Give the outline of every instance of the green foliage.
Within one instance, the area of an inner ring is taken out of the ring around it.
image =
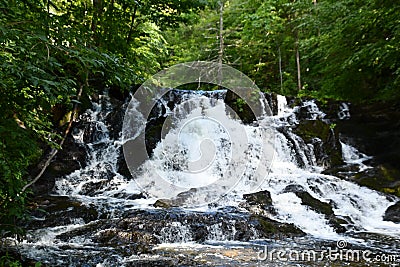
[[[247,1],[233,0],[224,2],[223,29],[224,43],[224,62],[240,70],[256,81],[258,86],[266,90],[288,95],[298,94],[320,98],[332,98],[356,101],[364,101],[394,99],[400,99],[399,81],[400,73],[400,53],[398,44],[400,36],[400,5],[385,1],[319,0],[312,1],[254,0]],[[183,25],[177,30],[168,32],[167,39],[173,51],[171,63],[193,60],[217,60],[219,45],[219,7],[212,4],[194,20],[192,25]],[[302,90],[298,91],[297,78],[296,51],[298,47],[300,57]]]
[[[399,92],[400,52],[397,44],[400,36],[399,20],[400,8],[398,4],[391,5],[386,1],[371,0],[366,2],[343,0],[338,2],[326,0],[318,3],[315,14],[305,19],[304,23],[318,25],[318,35],[310,35],[301,42],[306,61],[310,69],[307,78],[313,86],[313,90],[317,89],[328,96],[356,101],[378,99],[399,98]]]
[[[224,48],[223,62],[232,66],[243,72],[256,81],[257,85],[265,90],[289,94],[293,93],[297,89],[296,81],[294,53],[294,43],[295,35],[293,31],[294,26],[289,22],[295,11],[293,4],[289,4],[284,1],[260,0],[242,1],[241,0],[225,1],[223,17],[224,31],[223,29]],[[167,33],[167,39],[173,51],[172,63],[196,60],[217,60],[219,47],[219,11],[218,6],[211,6],[201,13],[196,23],[189,25],[183,25],[179,29]],[[282,86],[280,81],[279,60],[281,60],[282,68]]]
[[[22,267],[22,266],[21,262],[15,259],[7,253],[6,254],[6,255],[0,257],[0,266],[15,267]]]
[[[87,96],[109,87],[115,87],[127,91],[132,85],[140,83],[160,69],[167,52],[166,42],[160,31],[191,19],[194,12],[205,5],[203,1],[174,0],[170,1],[136,0],[71,1],[61,0],[0,0],[0,107],[2,111],[0,118],[0,237],[19,235],[23,232],[17,225],[26,215],[27,192],[20,191],[28,182],[28,168],[36,164],[42,155],[41,147],[45,144],[56,147],[64,129],[57,127],[58,123],[52,114],[55,106],[60,104],[68,113],[72,110],[75,103],[79,103],[77,95],[80,90]]]
[[[20,127],[15,120],[2,117],[0,128],[0,220],[1,224],[0,237],[13,236],[15,235],[20,236],[24,232],[15,224],[19,221],[25,218],[25,212],[26,194],[20,192],[25,183],[26,171],[30,164],[38,159],[41,155],[41,151],[38,147],[35,142],[32,142],[32,137],[29,131]]]

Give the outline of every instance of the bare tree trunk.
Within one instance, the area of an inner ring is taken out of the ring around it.
[[[299,91],[302,90],[301,77],[301,70],[300,61],[299,44],[298,36],[296,33],[296,40],[295,44],[296,56],[297,74],[298,88]]]
[[[50,38],[50,17],[51,19],[50,12],[50,0],[47,0],[47,25],[46,34],[47,38]]]
[[[93,35],[93,37],[96,43],[96,45],[99,45],[99,41],[97,37],[98,20],[101,18],[103,9],[103,5],[102,0],[93,0],[93,14],[91,26],[91,30]]]
[[[222,0],[220,2],[219,27],[219,49],[218,56],[219,68],[218,79],[218,83],[221,84],[222,82],[223,77],[222,76],[222,69],[223,57],[224,49],[223,30],[223,19],[224,5],[224,1]]]
[[[135,5],[134,8],[133,13],[131,17],[131,21],[129,30],[128,35],[126,41],[128,45],[129,45],[133,31],[134,25],[136,19],[137,5]]]
[[[279,61],[279,65],[280,81],[281,93],[283,93],[283,78],[282,67],[282,63],[281,50],[279,45],[278,49]]]

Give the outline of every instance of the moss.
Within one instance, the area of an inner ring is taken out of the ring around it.
[[[333,210],[330,204],[323,202],[313,197],[307,192],[303,191],[304,192],[296,192],[296,195],[301,199],[303,204],[308,206],[312,209],[316,211],[325,215],[330,216],[334,214]]]
[[[251,218],[255,219],[258,223],[262,232],[268,236],[282,235],[285,236],[304,236],[305,234],[303,231],[298,228],[293,224],[285,223],[281,223],[268,218],[263,216],[254,216]]]
[[[318,152],[328,155],[328,162],[322,162],[323,164],[328,163],[332,166],[338,166],[343,164],[341,146],[339,142],[338,130],[335,127],[320,120],[302,120],[299,124],[294,130],[295,133],[301,137],[307,143],[313,143],[315,138],[319,138],[322,141],[321,148],[323,150]],[[316,152],[317,157],[321,158],[325,158],[323,155],[318,156],[318,153]],[[317,147],[313,149],[318,149]]]
[[[303,138],[306,142],[310,142],[313,138],[317,137],[321,139],[322,140],[328,140],[329,136],[331,130],[329,125],[319,120],[309,121],[311,120],[305,120],[300,123],[295,130],[297,134]]]
[[[278,232],[275,225],[270,222],[265,220],[260,217],[257,218],[263,232],[266,233],[273,234]]]
[[[400,171],[385,165],[381,165],[376,168],[372,170],[368,170],[364,172],[358,173],[353,178],[358,184],[381,192],[395,195],[400,197]]]
[[[168,209],[172,207],[173,207],[173,203],[169,200],[165,199],[159,199],[152,205],[157,208],[157,207],[159,208]]]

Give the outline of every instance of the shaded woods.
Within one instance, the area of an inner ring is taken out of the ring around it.
[[[135,84],[139,84],[160,69],[168,54],[166,43],[162,30],[171,27],[176,27],[178,23],[188,21],[192,13],[203,7],[204,3],[193,1],[171,1],[165,2],[151,1],[49,1],[16,0],[0,2],[0,107],[2,111],[0,117],[0,237],[22,235],[24,230],[16,226],[18,222],[27,218],[26,207],[29,190],[23,190],[32,178],[27,172],[49,154],[50,148],[60,149],[63,134],[73,117],[74,104],[86,108],[91,94],[108,87],[113,87],[119,90],[127,90]]]

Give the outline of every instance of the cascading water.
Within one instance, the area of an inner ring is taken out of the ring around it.
[[[83,262],[101,266],[112,266],[113,259],[120,265],[133,260],[124,253],[111,249],[96,247],[96,240],[107,240],[106,234],[114,233],[113,238],[126,238],[137,241],[138,237],[128,232],[116,233],[113,224],[123,228],[120,223],[135,225],[139,232],[152,225],[158,243],[194,242],[203,243],[218,241],[258,241],[262,236],[256,226],[250,223],[253,217],[239,205],[243,202],[243,195],[250,192],[261,156],[260,151],[263,142],[273,142],[274,156],[271,163],[270,171],[257,191],[268,190],[271,194],[272,204],[275,212],[268,215],[271,219],[284,223],[292,223],[313,238],[319,238],[327,240],[347,239],[359,244],[366,243],[356,232],[377,233],[399,238],[400,225],[382,220],[386,208],[395,203],[396,199],[334,176],[321,174],[323,166],[318,167],[313,145],[308,144],[291,130],[297,122],[296,109],[288,108],[285,96],[278,96],[278,115],[263,118],[258,125],[245,125],[230,117],[223,100],[225,91],[209,92],[174,91],[161,99],[153,119],[172,117],[172,127],[163,133],[162,139],[153,149],[151,159],[143,164],[140,175],[144,181],[152,181],[152,176],[160,175],[171,183],[178,184],[184,189],[178,192],[151,185],[152,190],[164,190],[167,197],[175,197],[194,188],[200,188],[213,183],[229,170],[229,175],[244,177],[215,204],[191,209],[170,209],[166,212],[152,206],[156,199],[140,194],[143,189],[147,190],[146,183],[137,184],[134,179],[118,174],[118,163],[122,153],[122,138],[113,139],[110,134],[111,125],[107,120],[113,108],[107,95],[101,95],[98,103],[93,102],[93,107],[81,116],[82,126],[74,129],[75,141],[85,146],[87,151],[87,163],[85,167],[57,180],[54,192],[55,196],[67,196],[97,211],[97,217],[88,222],[78,217],[66,224],[31,231],[23,245],[23,253],[54,265],[68,264],[77,266],[83,263],[76,259],[83,257]],[[334,215],[346,219],[351,234],[339,234],[330,223],[329,218],[305,205],[295,191],[289,188],[295,188],[332,207]],[[237,145],[242,146],[247,156],[246,160],[233,157],[229,133],[240,124],[249,139]],[[346,163],[357,165],[361,169],[369,168],[363,163],[368,157],[342,141],[343,157]],[[185,171],[202,156],[204,140],[212,140],[213,145],[205,149],[214,149],[211,165],[200,165],[199,173]],[[324,116],[314,102],[307,102],[302,105],[309,107],[309,120],[315,120]],[[133,214],[141,220],[125,222],[124,218]],[[207,118],[208,113],[218,114],[218,123]],[[216,199],[204,192],[205,199]],[[262,140],[259,136],[266,136],[272,140]],[[69,252],[57,256],[63,250]],[[243,168],[235,168],[241,164]]]

